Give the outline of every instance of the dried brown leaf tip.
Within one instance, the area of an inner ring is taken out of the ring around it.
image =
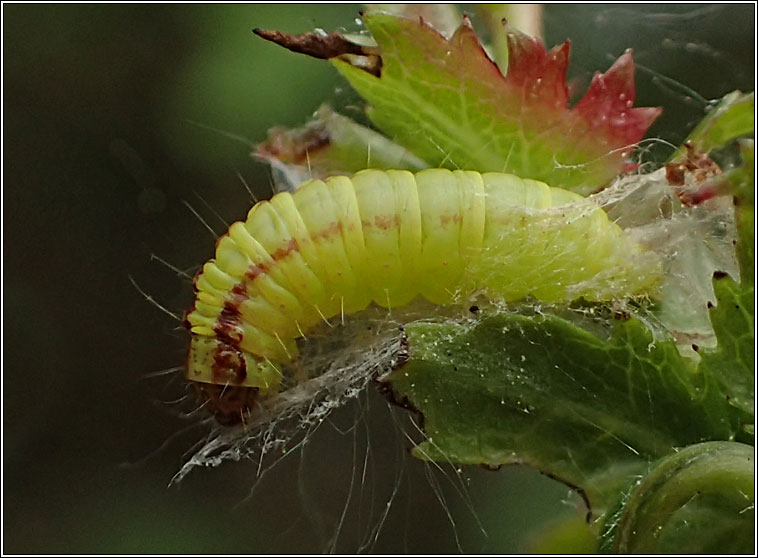
[[[294,35],[274,30],[266,30],[257,28],[252,31],[260,37],[286,48],[291,51],[321,59],[342,58],[356,66],[361,67],[373,75],[379,76],[381,68],[381,59],[377,53],[377,48],[359,44],[350,40],[342,34],[335,32],[326,33],[322,32],[309,32],[298,35]]]
[[[684,143],[686,150],[686,156],[683,160],[666,163],[666,177],[668,184],[675,188],[682,203],[689,206],[697,205],[723,192],[726,184],[719,179],[722,173],[718,165],[705,153],[697,151],[691,142]]]
[[[317,120],[300,129],[292,130],[276,127],[269,130],[267,139],[258,146],[254,154],[265,161],[279,160],[287,164],[304,164],[312,154],[329,145],[331,140],[329,132],[323,120]]]

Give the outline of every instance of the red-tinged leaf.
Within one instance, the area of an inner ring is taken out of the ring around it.
[[[555,47],[548,53],[540,40],[514,31],[508,31],[508,38],[509,58],[505,82],[510,88],[522,90],[529,105],[547,104],[556,109],[565,110],[568,103],[568,93],[566,83],[566,76],[570,51],[570,41]]]
[[[631,51],[627,50],[612,66],[605,74],[596,73],[586,94],[574,108],[573,112],[584,119],[594,132],[605,135],[613,143],[623,146],[635,144],[643,137],[645,132],[662,111],[658,108],[634,108],[635,93],[634,64]]]
[[[569,53],[568,42],[547,52],[541,41],[506,27],[509,50],[508,68],[506,77],[486,53],[466,18],[449,40],[425,23],[381,13],[370,13],[363,18],[377,43],[381,64],[380,76],[371,75],[345,60],[333,60],[334,64],[369,103],[369,115],[376,125],[396,141],[432,165],[488,171],[507,172],[586,192],[599,188],[625,169],[634,144],[640,140],[661,109],[634,108],[634,69],[631,53],[624,54],[606,74],[598,74],[584,99],[573,109],[569,108],[566,75]]]

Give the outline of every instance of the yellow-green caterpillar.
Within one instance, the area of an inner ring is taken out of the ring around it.
[[[528,295],[549,303],[576,299],[605,300],[649,292],[658,280],[659,266],[647,260],[639,247],[593,202],[577,194],[509,174],[431,169],[419,172],[364,170],[350,178],[343,176],[307,181],[292,194],[285,192],[252,207],[245,222],[235,222],[218,242],[215,258],[206,263],[195,281],[196,301],[185,321],[192,334],[187,363],[187,377],[202,390],[213,411],[227,422],[237,422],[258,393],[277,393],[282,380],[282,365],[298,359],[297,341],[311,328],[330,317],[355,313],[373,303],[390,308],[404,306],[419,295],[440,306],[464,300],[474,294],[505,301],[518,300]]]

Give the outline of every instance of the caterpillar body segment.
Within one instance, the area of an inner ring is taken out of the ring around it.
[[[390,308],[403,306],[419,295],[436,304],[451,304],[478,291],[493,299],[512,301],[530,295],[545,301],[569,301],[582,296],[593,301],[619,298],[650,291],[658,281],[660,269],[598,206],[577,194],[506,174],[431,169],[419,172],[365,170],[353,176],[308,181],[292,194],[284,192],[254,206],[244,222],[234,223],[218,243],[215,258],[206,263],[195,284],[197,294],[194,308],[187,314],[186,323],[192,334],[187,365],[188,379],[209,384],[252,387],[263,393],[278,391],[282,378],[282,365],[297,360],[297,341],[319,322],[332,323],[373,303]]]

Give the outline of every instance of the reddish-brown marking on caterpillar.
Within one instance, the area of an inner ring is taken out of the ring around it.
[[[223,385],[230,383],[240,384],[247,378],[246,362],[243,353],[234,345],[222,342],[214,353],[214,362],[212,368],[214,380]]]
[[[190,332],[192,325],[189,320],[188,317],[191,313],[195,311],[196,307],[195,301],[193,301],[192,305],[185,311],[182,317],[182,323],[185,328]],[[196,275],[195,278],[196,279],[198,275]]]
[[[234,285],[231,291],[232,296],[225,301],[223,309],[219,314],[214,327],[214,331],[220,339],[232,346],[237,347],[242,339],[243,334],[239,326],[241,318],[239,308],[243,302],[249,298],[246,283],[242,281]],[[281,260],[299,249],[297,243],[294,239],[290,239],[286,246],[277,250],[272,256],[273,261]],[[251,265],[245,275],[251,280],[268,272],[268,266],[262,264],[258,265]]]
[[[247,376],[246,362],[242,353],[238,347],[243,335],[240,325],[241,317],[239,308],[243,302],[249,298],[246,283],[242,281],[234,285],[231,291],[231,296],[225,301],[224,306],[217,319],[214,330],[221,343],[214,353],[212,369],[213,379],[219,384],[210,384],[202,382],[191,382],[196,385],[199,398],[216,417],[220,424],[233,425],[242,421],[242,417],[249,414],[258,392],[257,388],[235,385],[243,383]],[[277,250],[271,257],[276,262],[299,250],[296,240],[291,238],[285,246]],[[251,265],[245,274],[250,280],[269,272],[269,265],[263,264]],[[192,327],[185,318],[185,326]],[[189,312],[194,311],[194,303]],[[219,392],[218,387],[225,388]],[[200,273],[195,278],[194,284]]]
[[[192,382],[198,397],[204,408],[214,415],[217,422],[225,426],[234,426],[244,421],[245,417],[250,415],[257,399],[259,389],[253,387],[243,386],[230,386],[196,382]]]
[[[275,253],[271,255],[272,259],[276,262],[286,257],[290,254],[299,250],[297,243],[294,239],[291,239],[285,247],[278,249]],[[261,263],[259,264],[252,264],[248,269],[245,274],[248,279],[253,280],[260,276],[268,273],[271,267],[265,263]],[[244,283],[238,283],[234,288],[241,286],[244,286]]]
[[[245,283],[241,282],[236,284],[231,290],[232,296],[225,301],[224,307],[219,315],[214,330],[220,339],[222,339],[230,345],[237,347],[242,339],[242,333],[240,327],[240,315],[239,308],[242,303],[249,298]]]
[[[258,265],[254,264],[250,266],[245,274],[251,281],[262,275],[265,275],[268,271],[268,267],[264,264]]]
[[[239,308],[243,302],[249,298],[245,281],[236,283],[217,318],[214,331],[222,343],[215,353],[212,369],[214,380],[223,385],[194,382],[201,400],[216,417],[221,424],[230,425],[238,424],[244,415],[249,414],[251,405],[258,393],[258,389],[235,385],[243,382],[247,376],[246,366],[244,357],[238,347],[242,339],[242,332],[240,328],[241,317]],[[296,241],[293,237],[282,247],[270,255],[274,265],[300,249]],[[364,226],[369,227],[373,225],[384,230],[399,227],[399,220],[396,216],[375,216],[374,223],[364,222]],[[249,280],[253,280],[270,272],[272,264],[263,263],[250,265],[244,276]],[[313,239],[326,239],[342,233],[343,223],[335,222],[310,237]],[[186,317],[195,307],[194,303],[185,316],[185,324],[189,330],[190,324],[186,321]],[[213,389],[224,386],[225,390]],[[200,275],[195,276],[195,282]]]
[[[311,237],[314,241],[319,240],[327,240],[330,236],[335,236],[342,233],[343,229],[342,223],[338,222],[334,222],[324,229],[312,235]]]
[[[242,341],[242,334],[239,328],[240,315],[239,308],[243,302],[249,298],[246,283],[242,281],[234,285],[231,290],[232,296],[227,299],[222,310],[217,319],[214,330],[218,336],[236,347]],[[275,262],[284,258],[299,249],[297,243],[294,239],[290,239],[286,246],[277,250],[271,257]],[[246,274],[248,278],[253,279],[268,272],[268,265],[251,265]]]
[[[369,228],[376,227],[382,230],[388,230],[399,227],[399,219],[397,215],[391,216],[386,216],[378,215],[374,217],[373,222],[366,220],[361,220],[361,224],[364,229]]]
[[[229,308],[225,307],[218,316],[214,330],[219,339],[232,346],[237,346],[242,341],[243,333],[239,327],[240,319],[239,312],[234,308]]]
[[[299,247],[295,239],[291,238],[285,247],[279,249],[275,252],[271,256],[274,261],[280,260],[288,256],[290,253],[299,251]]]
[[[449,223],[458,224],[463,220],[460,214],[455,214],[451,215],[447,214],[440,215],[440,222],[443,227],[447,226]]]

